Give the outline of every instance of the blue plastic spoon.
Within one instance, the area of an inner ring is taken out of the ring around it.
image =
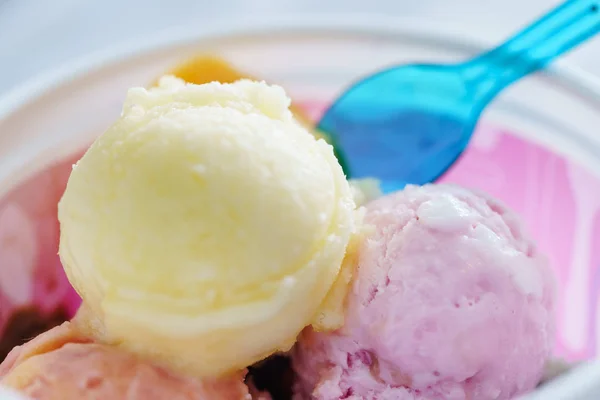
[[[541,69],[554,59],[575,47],[600,31],[600,0],[568,0],[500,46],[469,61],[454,65],[419,64],[396,67],[382,71],[363,79],[346,90],[325,113],[318,127],[330,136],[348,176],[352,178],[375,177],[381,179],[384,192],[400,189],[407,183],[422,184],[433,181],[443,174],[457,159],[467,146],[482,111],[499,92],[522,77]]]

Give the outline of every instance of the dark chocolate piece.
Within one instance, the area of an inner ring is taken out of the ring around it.
[[[294,374],[289,357],[282,355],[274,355],[249,368],[248,378],[251,379],[258,390],[267,392],[271,395],[273,400],[291,400],[292,396],[292,388],[294,380]]]

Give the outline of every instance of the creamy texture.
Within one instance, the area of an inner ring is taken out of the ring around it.
[[[314,321],[319,329],[327,329],[328,311],[320,307],[335,280],[355,225],[355,206],[349,186],[329,144],[315,138],[294,120],[289,110],[290,101],[281,88],[251,81],[239,81],[233,84],[187,85],[174,77],[164,77],[156,89],[130,89],[121,118],[100,137],[74,167],[59,207],[61,230],[60,253],[68,277],[84,301],[84,308],[76,322],[99,340],[115,344],[186,373],[207,377],[242,368],[276,351],[289,349],[302,328]]]
[[[0,383],[17,390],[35,400],[84,400],[88,399],[133,400],[249,400],[253,398],[243,381],[244,377],[243,371],[229,378],[201,380],[178,376],[168,371],[152,365],[135,356],[106,345],[91,343],[89,339],[78,334],[68,322],[41,335],[25,345],[15,348],[0,367]],[[256,400],[269,400],[257,393]]]
[[[348,296],[344,327],[333,333],[318,333],[309,328],[303,332],[293,353],[294,367],[298,373],[297,398],[324,400],[344,399],[363,400],[472,400],[507,399],[534,388],[541,377],[554,340],[554,310],[555,283],[546,261],[525,235],[517,217],[493,199],[451,185],[428,185],[423,187],[408,186],[405,190],[368,203],[365,217],[365,237],[352,256],[355,277]]]

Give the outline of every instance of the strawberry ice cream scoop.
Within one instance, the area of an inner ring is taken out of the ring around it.
[[[355,253],[347,256],[346,262],[353,264],[354,277],[347,299],[345,325],[335,332],[321,333],[308,329],[303,332],[292,355],[297,376],[296,399],[430,400],[434,399],[465,400],[509,399],[536,387],[553,346],[555,289],[553,276],[546,261],[523,231],[517,217],[496,200],[451,185],[427,185],[422,187],[409,186],[404,190],[369,203],[365,215],[365,234]]]

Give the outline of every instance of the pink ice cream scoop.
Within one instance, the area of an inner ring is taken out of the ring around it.
[[[383,400],[471,400],[508,399],[534,388],[541,377],[545,363],[553,348],[555,288],[554,280],[546,260],[524,233],[517,217],[494,199],[452,185],[427,185],[422,187],[410,186],[402,191],[367,204],[365,236],[355,252],[347,257],[354,263],[354,279],[348,295],[345,326],[332,333],[303,332],[293,353],[294,367],[297,373],[296,398],[326,400],[342,399]]]

